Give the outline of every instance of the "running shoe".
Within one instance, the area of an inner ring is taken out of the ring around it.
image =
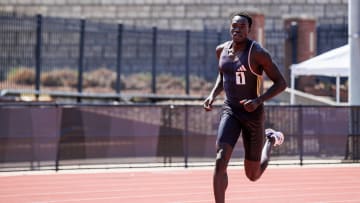
[[[273,138],[274,139],[274,143],[273,146],[278,146],[282,144],[284,140],[284,136],[282,132],[273,130],[274,129],[269,128],[267,129],[265,129],[265,134],[269,139]]]

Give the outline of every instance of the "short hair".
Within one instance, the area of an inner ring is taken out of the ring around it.
[[[240,12],[233,12],[230,17],[230,21],[231,20],[236,16],[240,16],[246,18],[248,22],[250,28],[252,24],[252,20],[251,16],[246,12],[242,11]]]

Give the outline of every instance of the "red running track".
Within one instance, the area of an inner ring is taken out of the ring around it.
[[[167,168],[163,169],[109,170],[75,171],[45,172],[11,173],[0,173],[0,202],[4,203],[51,202],[101,203],[105,202],[130,203],[194,203],[213,202],[212,185],[212,169],[202,168],[179,169]],[[269,167],[262,178],[256,182],[251,182],[246,179],[242,168],[229,168],[229,184],[226,199],[227,203],[249,202],[256,203],[317,203],[360,202],[360,166],[355,164],[350,166],[304,167]]]

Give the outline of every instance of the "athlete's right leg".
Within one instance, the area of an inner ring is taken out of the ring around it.
[[[223,113],[219,126],[217,141],[217,147],[216,152],[217,150],[213,180],[213,190],[215,198],[215,203],[223,203],[225,200],[225,191],[227,187],[228,183],[227,169],[228,163],[231,157],[233,149],[238,138],[241,130],[240,124],[236,118],[226,113]]]
[[[217,147],[217,153],[216,157],[215,166],[213,177],[213,189],[215,200],[216,203],[224,203],[225,201],[225,192],[228,185],[228,181],[227,168],[233,149],[230,144],[224,143],[219,143]]]

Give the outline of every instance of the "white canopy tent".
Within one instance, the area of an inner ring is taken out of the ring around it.
[[[344,45],[344,46],[331,50],[322,54],[300,63],[291,65],[291,90],[290,103],[293,104],[295,103],[295,97],[294,93],[295,85],[295,77],[303,75],[314,75],[321,76],[336,77],[336,102],[340,104],[340,77],[349,77],[350,71],[350,45]]]

